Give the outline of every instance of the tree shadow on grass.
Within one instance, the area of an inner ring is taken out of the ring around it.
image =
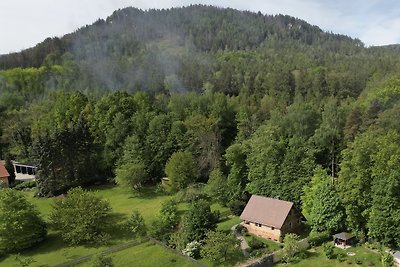
[[[31,248],[21,251],[21,256],[28,256],[26,257],[34,256],[39,254],[43,254],[50,253],[55,251],[66,247],[67,245],[63,241],[60,235],[59,235],[55,233],[49,233],[44,241],[35,245]],[[6,258],[4,257],[0,258],[0,262]]]
[[[302,261],[300,260],[309,259],[314,257],[318,257],[319,255],[316,251],[312,251],[306,250],[305,251],[301,251],[297,256],[295,261],[293,262],[297,262],[295,263]]]
[[[131,240],[132,238],[131,233],[127,226],[126,225],[126,221],[128,218],[127,214],[113,212],[110,216],[111,216],[109,227],[106,232],[110,235],[109,244],[106,245],[112,245],[118,243],[122,242],[120,241]]]
[[[159,192],[155,186],[149,186],[151,187],[146,187],[142,188],[139,192],[132,192],[132,195],[128,198],[150,199],[152,199],[157,197],[168,196],[172,196],[166,192]]]

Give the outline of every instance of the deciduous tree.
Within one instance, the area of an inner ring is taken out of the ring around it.
[[[57,199],[53,206],[53,209],[50,216],[50,220],[55,229],[60,232],[63,239],[70,244],[95,243],[105,235],[112,222],[111,215],[110,217],[111,208],[108,202],[98,197],[93,193],[78,187],[69,190],[67,196],[63,199]]]
[[[45,238],[47,233],[47,228],[45,223],[36,209],[24,196],[22,193],[11,189],[0,189],[0,254],[5,253],[14,253],[31,247],[38,243],[42,242]]]
[[[230,258],[234,257],[235,254],[239,253],[239,247],[240,241],[231,233],[227,234],[223,232],[219,231],[213,232],[211,231],[207,233],[205,241],[203,246],[201,250],[201,255],[212,260],[217,262],[226,261]]]
[[[178,190],[184,188],[191,183],[195,182],[197,178],[197,167],[194,159],[192,155],[188,152],[175,152],[170,158],[167,163],[165,167],[165,172],[169,179],[170,179],[171,185],[172,190]]]

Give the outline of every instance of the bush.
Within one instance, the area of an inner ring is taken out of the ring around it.
[[[23,182],[18,184],[13,188],[16,190],[22,190],[26,189],[35,188],[36,186],[36,181],[25,181]]]
[[[195,259],[199,258],[200,257],[200,253],[201,243],[200,243],[197,241],[192,241],[186,245],[186,247],[182,252],[183,254]]]
[[[147,232],[147,227],[146,227],[144,219],[140,213],[136,210],[134,210],[130,218],[128,219],[127,224],[128,229],[131,231],[134,237],[141,237],[146,236]]]
[[[238,224],[235,229],[236,232],[242,235],[246,235],[248,232],[247,228],[240,224]]]
[[[246,206],[246,202],[241,200],[233,200],[229,202],[228,202],[227,206],[234,215],[239,216],[242,212],[245,206]]]
[[[308,238],[309,243],[313,246],[318,246],[331,239],[331,237],[329,233],[327,232],[321,232],[311,231]]]
[[[157,184],[157,186],[155,188],[155,193],[159,195],[166,195],[167,193],[167,191],[164,185],[160,183],[161,184]]]
[[[308,258],[309,257],[309,253],[308,255],[307,251],[303,251],[305,250],[301,251],[297,254],[297,255],[299,259],[303,259],[303,260]]]
[[[171,233],[175,230],[180,220],[180,219],[176,202],[172,200],[167,201],[162,203],[161,208],[157,217],[153,222],[150,227],[149,232],[150,232],[150,236],[166,243],[170,238]]]
[[[265,252],[261,250],[252,250],[251,247],[249,251],[248,251],[250,255],[250,257],[255,258],[261,257],[261,256],[265,254]]]
[[[393,261],[393,256],[389,253],[386,252],[382,254],[381,257],[382,266],[385,267],[389,267],[393,266],[394,260]]]
[[[265,243],[263,243],[263,242],[259,240],[254,237],[252,237],[250,241],[248,243],[252,250],[254,250],[261,249],[266,247]]]
[[[344,262],[346,259],[346,254],[342,253],[338,253],[337,256],[338,261],[340,262]]]
[[[334,250],[334,246],[333,244],[329,242],[330,243],[325,243],[322,245],[322,249],[325,255],[328,259],[332,259],[336,257]]]
[[[291,234],[286,234],[284,238],[284,245],[283,258],[281,259],[287,263],[293,262],[296,258],[296,254],[301,251],[301,250],[298,244],[299,240],[299,236],[298,236],[295,234],[289,233]]]
[[[90,262],[90,266],[93,267],[113,267],[114,265],[111,257],[107,257],[100,254],[93,256]]]
[[[203,200],[207,200],[209,199],[207,195],[204,191],[204,184],[191,184],[186,188],[181,190],[177,193],[175,198],[177,202],[191,202],[203,199]]]

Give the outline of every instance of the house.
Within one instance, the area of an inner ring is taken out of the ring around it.
[[[265,238],[281,242],[284,235],[288,233],[297,233],[300,229],[302,217],[301,213],[295,208],[293,203],[277,199],[255,195],[252,195],[240,217],[243,226],[246,227],[249,232],[255,235]]]
[[[29,163],[21,163],[13,161],[13,163],[15,174],[15,180],[20,181],[31,181],[35,180],[36,170],[37,169],[33,164]]]
[[[7,170],[3,164],[0,164],[0,188],[3,187],[8,187],[9,185],[9,176],[10,176]]]
[[[335,246],[346,249],[355,243],[355,236],[349,233],[345,232],[343,232],[333,235],[334,242]]]
[[[393,255],[394,265],[396,267],[400,267],[400,251],[396,251]]]

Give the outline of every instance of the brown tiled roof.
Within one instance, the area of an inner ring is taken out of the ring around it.
[[[8,177],[10,176],[8,172],[4,166],[5,165],[1,165],[0,163],[0,177]]]
[[[293,206],[292,202],[285,201],[277,199],[259,196],[257,195],[252,195],[241,215],[240,219],[247,221],[258,223],[272,227],[280,229],[284,223],[290,211]]]

